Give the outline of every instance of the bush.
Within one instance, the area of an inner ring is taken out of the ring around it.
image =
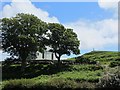
[[[120,61],[114,61],[110,63],[109,67],[111,67],[120,66]]]
[[[90,59],[83,56],[79,56],[81,57],[77,57],[75,62],[81,64],[97,64],[97,61],[93,60]]]
[[[78,90],[83,89],[88,89],[86,90],[92,89],[93,90],[95,88],[95,84],[94,83],[90,83],[90,82],[85,81],[83,82],[78,83],[77,88]]]
[[[73,71],[88,71],[86,70],[90,71],[103,70],[103,67],[102,66],[94,65],[74,65],[72,68]]]
[[[31,79],[17,79],[19,80],[15,79],[17,80],[12,80],[6,81],[2,84],[2,88],[3,86],[2,90],[22,90],[20,89],[25,90],[32,87],[35,83],[35,81]]]
[[[100,79],[99,83],[97,85],[98,88],[120,88],[120,72],[118,72],[114,74],[109,74],[104,76],[104,77]]]
[[[56,88],[61,90],[64,89],[69,89],[76,88],[77,87],[77,83],[75,81],[62,78],[55,78],[51,79],[48,83],[47,81],[47,86]]]
[[[92,66],[91,65],[90,70],[96,71],[94,70],[100,70],[101,69],[102,71],[103,67],[101,66],[100,66],[94,65],[96,66]]]
[[[93,83],[85,82],[77,82],[73,80],[70,80],[62,78],[53,78],[51,79],[50,80],[45,82],[40,82],[42,81],[37,80],[37,82],[33,79],[24,79],[14,80],[4,81],[3,85],[2,86],[2,90],[74,90],[78,89],[76,90],[82,90],[80,89],[85,90],[85,89],[88,90],[91,88],[94,88],[95,85]]]
[[[85,64],[87,64],[91,61],[87,58],[85,58],[82,56],[76,58],[76,63]]]
[[[95,88],[95,84],[93,83],[91,83],[86,81],[82,81],[78,82],[80,81],[76,82],[75,80],[60,78],[53,78],[55,79],[51,79],[47,84],[48,87],[49,85],[49,88],[52,87],[51,89],[54,90],[52,89],[57,90],[87,90]]]

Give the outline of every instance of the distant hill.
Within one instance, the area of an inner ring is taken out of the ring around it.
[[[93,51],[86,53],[80,56],[74,58],[70,58],[67,60],[76,60],[80,62],[85,61],[99,61],[99,62],[107,64],[108,62],[108,64],[113,61],[120,61],[120,52],[110,51]]]
[[[120,61],[120,58],[118,54],[118,52],[110,51],[93,51],[88,53],[87,53],[81,56],[77,57],[78,59],[82,57],[83,58],[89,59],[89,60],[102,61],[108,61],[115,60],[115,61],[119,59]]]

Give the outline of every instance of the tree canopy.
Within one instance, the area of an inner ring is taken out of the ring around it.
[[[31,55],[32,55],[36,56],[36,52],[38,51],[42,52],[45,48],[44,39],[44,34],[46,33],[47,29],[47,24],[35,16],[30,14],[26,14],[20,13],[22,14],[18,14],[14,17],[10,18],[3,18],[2,21],[2,45],[3,51],[7,52],[12,56],[14,57],[15,56],[19,57],[20,60],[22,60],[22,64],[24,65],[28,56]]]
[[[80,53],[79,46],[80,42],[77,37],[77,34],[73,32],[73,29],[66,29],[63,25],[55,23],[50,23],[48,24],[48,28],[50,32],[51,33],[48,33],[49,40],[49,44],[52,49],[50,49],[50,51],[55,53],[55,55],[58,60],[59,63],[60,61],[60,57],[65,54],[70,55],[71,53],[75,54],[79,54]]]
[[[77,37],[77,35],[74,31],[73,33],[73,29],[69,29],[64,27],[63,25],[56,23],[48,23],[48,24],[42,21],[38,18],[35,16],[31,14],[27,14],[21,13],[19,15],[18,13],[15,17],[9,18],[4,18],[1,20],[2,24],[1,23],[2,33],[2,45],[3,51],[8,52],[12,57],[16,56],[22,61],[22,65],[24,66],[27,58],[30,56],[32,57],[36,57],[36,53],[37,51],[42,52],[46,49],[46,46],[48,46],[52,49],[49,50],[54,53],[55,53],[55,55],[58,60],[59,63],[60,61],[61,56],[65,54],[70,55],[71,53],[75,54],[79,54],[80,53],[79,46],[80,42]]]

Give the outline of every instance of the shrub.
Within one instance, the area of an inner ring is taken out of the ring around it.
[[[95,84],[94,83],[90,83],[90,82],[85,81],[83,82],[78,83],[77,88],[78,90],[83,89],[92,89],[93,90],[95,88]]]
[[[77,89],[79,90],[84,89],[82,90],[86,89],[88,90],[90,88],[94,88],[95,85],[92,83],[85,81],[87,82],[75,82],[77,81],[61,78],[54,78],[50,79],[51,80],[44,82],[40,82],[42,81],[37,80],[37,82],[33,79],[24,79],[14,80],[4,81],[3,85],[2,86],[2,90],[69,90],[67,89],[71,90],[75,90]]]
[[[86,64],[90,62],[91,61],[87,58],[85,58],[82,56],[76,58],[76,63],[77,63],[84,64],[82,63]]]
[[[104,68],[101,66],[100,66],[95,65],[95,66],[88,67],[91,69],[89,70],[95,70],[93,71],[102,69]]]
[[[79,56],[81,57],[77,57],[75,62],[81,64],[97,64],[97,61],[89,59],[87,56],[87,58],[83,56]]]
[[[98,88],[120,88],[120,72],[116,72],[115,74],[108,74],[104,76],[104,77],[100,79],[99,83],[97,85]]]
[[[111,67],[120,66],[120,61],[114,61],[110,63],[109,67]]]
[[[75,81],[62,78],[55,78],[51,79],[48,83],[47,81],[47,86],[56,88],[57,89],[61,89],[59,90],[65,89],[69,89],[76,88],[77,87],[77,83]]]
[[[32,87],[33,84],[34,86],[35,82],[35,81],[31,79],[19,79],[17,80],[18,79],[14,80],[5,81],[2,86],[3,87],[2,90],[17,90],[21,89],[24,90]]]
[[[76,82],[75,80],[60,78],[53,78],[55,79],[51,79],[48,83],[47,81],[47,87],[50,86],[48,87],[52,90],[89,90],[95,88],[95,84],[93,83],[92,83],[85,81]]]
[[[102,66],[94,65],[74,65],[71,70],[76,71],[88,71],[86,70],[90,71],[103,70],[103,67]]]

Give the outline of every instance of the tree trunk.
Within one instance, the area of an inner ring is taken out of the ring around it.
[[[52,53],[51,58],[53,61],[54,57],[54,54]]]
[[[44,59],[44,51],[42,54],[42,59]]]
[[[21,71],[24,72],[25,70],[26,65],[26,61],[27,60],[23,59],[21,65]]]
[[[59,53],[58,56],[56,52],[55,54],[55,55],[58,60],[59,65],[60,63],[60,59],[61,55]]]
[[[58,59],[58,63],[60,64],[60,56],[56,59]]]
[[[26,58],[28,57],[24,56],[21,56],[21,71],[24,73],[26,66]]]
[[[26,60],[28,56],[28,52],[21,50],[20,53],[21,67],[22,76],[23,75],[24,75],[25,70],[26,66]]]

